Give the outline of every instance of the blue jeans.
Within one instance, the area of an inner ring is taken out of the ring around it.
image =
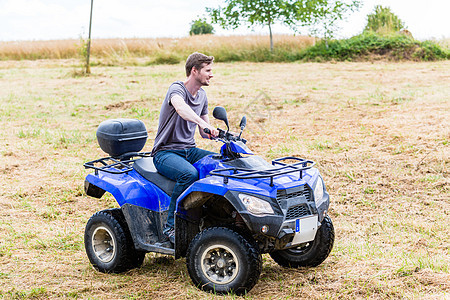
[[[194,147],[195,148],[191,148],[172,150],[159,150],[154,156],[154,164],[159,173],[176,182],[171,198],[168,213],[166,227],[174,227],[174,215],[177,199],[183,192],[186,189],[193,183],[199,179],[199,175],[193,164],[205,156],[216,153]]]

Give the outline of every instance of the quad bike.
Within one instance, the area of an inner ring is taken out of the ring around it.
[[[94,268],[105,273],[117,273],[141,266],[147,252],[154,252],[186,258],[187,269],[194,284],[201,289],[213,292],[242,294],[250,290],[258,281],[262,268],[261,254],[267,253],[282,267],[314,267],[322,263],[330,253],[334,240],[334,227],[327,213],[329,206],[329,197],[322,179],[313,161],[295,157],[283,157],[268,163],[260,157],[253,155],[241,135],[246,124],[246,117],[242,118],[239,135],[230,133],[225,109],[217,106],[212,113],[214,117],[225,122],[228,131],[219,129],[219,136],[215,139],[223,143],[219,154],[206,156],[194,164],[199,174],[199,179],[183,192],[177,200],[175,216],[175,245],[170,244],[163,232],[172,191],[176,183],[157,173],[149,153],[141,152],[147,138],[147,132],[143,123],[139,120],[123,119],[108,120],[99,125],[97,136],[100,147],[111,156],[84,163],[85,168],[95,169],[93,173],[87,175],[84,186],[87,195],[99,198],[107,191],[113,195],[120,207],[97,212],[87,222],[84,239],[87,255]]]

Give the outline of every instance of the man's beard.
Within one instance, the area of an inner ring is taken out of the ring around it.
[[[199,80],[200,84],[203,86],[209,86],[209,80],[205,78],[202,82],[202,80]]]

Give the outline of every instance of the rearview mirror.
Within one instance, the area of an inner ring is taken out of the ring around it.
[[[213,113],[213,117],[219,120],[220,120],[224,121],[226,125],[228,130],[229,130],[229,125],[227,117],[227,114],[225,108],[218,106],[214,108]]]
[[[241,130],[243,130],[245,128],[247,120],[246,121],[246,116],[243,116],[241,120],[240,125],[239,125]]]

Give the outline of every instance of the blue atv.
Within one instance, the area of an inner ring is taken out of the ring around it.
[[[97,212],[89,220],[86,226],[84,239],[87,255],[94,268],[105,273],[120,273],[142,265],[146,252],[153,252],[172,255],[176,258],[186,257],[187,269],[195,285],[204,290],[225,293],[243,294],[251,289],[258,281],[262,268],[261,254],[267,253],[282,267],[313,267],[319,265],[328,257],[334,243],[334,230],[332,222],[328,215],[329,197],[321,177],[313,161],[295,157],[285,157],[273,160],[271,164],[252,153],[241,136],[246,123],[246,117],[242,118],[239,135],[230,133],[225,109],[217,106],[212,113],[214,117],[225,122],[228,131],[219,129],[220,135],[215,139],[223,143],[219,154],[207,156],[193,164],[199,173],[199,179],[181,194],[177,200],[175,223],[175,245],[171,244],[162,232],[175,182],[159,175],[148,152],[141,152],[147,138],[147,132],[143,123],[139,120],[121,119],[108,120],[100,124],[97,133],[99,146],[111,156],[84,163],[85,167],[95,170],[85,178],[85,190],[88,196],[99,198],[106,192],[111,193],[121,207]]]

